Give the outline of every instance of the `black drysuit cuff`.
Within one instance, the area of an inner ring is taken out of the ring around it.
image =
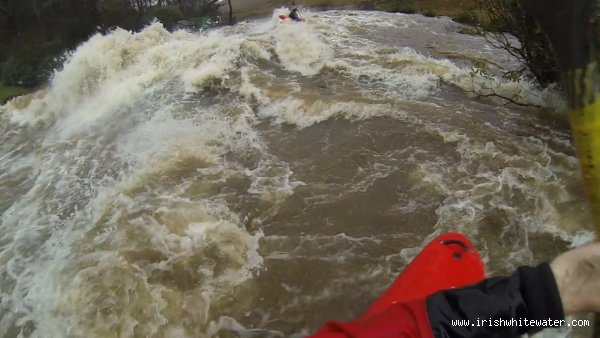
[[[558,288],[549,264],[544,263],[534,267],[521,267],[509,277],[492,277],[471,286],[439,292],[431,296],[426,300],[429,319],[432,330],[435,337],[517,337],[526,333],[531,334],[547,327],[558,327],[564,318],[564,314]]]

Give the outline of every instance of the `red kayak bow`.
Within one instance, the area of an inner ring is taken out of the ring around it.
[[[458,233],[447,233],[436,238],[427,245],[400,274],[392,284],[370,307],[360,318],[372,316],[386,309],[396,302],[403,302],[422,299],[439,291],[473,284],[485,279],[485,271],[483,263],[477,250],[471,242],[464,236]]]

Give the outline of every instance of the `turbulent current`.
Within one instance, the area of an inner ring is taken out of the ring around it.
[[[354,11],[306,13],[306,23],[280,22],[274,17],[202,32],[168,31],[156,22],[138,33],[119,30],[93,37],[69,55],[46,88],[0,107],[0,337],[284,337],[308,335],[329,319],[348,320],[361,313],[431,237],[444,232],[459,231],[468,235],[482,252],[489,273],[502,274],[521,264],[536,264],[591,239],[591,224],[561,98],[552,88],[542,90],[525,80],[514,82],[500,76],[518,65],[512,57],[487,45],[482,38],[459,33],[462,26],[446,18]],[[494,97],[478,97],[471,92],[493,92],[536,107],[522,107]],[[560,335],[575,335],[564,329]]]

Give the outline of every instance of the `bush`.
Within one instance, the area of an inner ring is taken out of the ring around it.
[[[40,55],[28,55],[26,56],[10,56],[3,66],[2,73],[2,81],[8,85],[19,86],[32,87],[36,85],[41,81],[40,76],[37,71]]]
[[[34,87],[46,81],[52,74],[54,69],[60,65],[60,57],[65,47],[60,40],[55,39],[48,43],[39,45],[31,44],[27,44],[16,49],[8,58],[2,66],[2,82],[7,85],[27,87]]]
[[[545,36],[538,28],[534,20],[519,0],[475,0],[476,10],[478,14],[479,30],[489,43],[498,48],[504,49],[520,61],[523,66],[519,72],[537,81],[540,85],[545,86],[559,81],[559,75],[553,52]],[[520,44],[516,44],[511,40],[510,34],[519,40]]]
[[[474,27],[470,26],[466,25],[468,26],[464,26],[458,30],[458,33],[468,35],[472,35],[476,36],[480,35],[480,32]]]
[[[199,27],[212,27],[221,21],[218,10],[223,3],[210,0],[173,0],[157,1],[104,0],[98,1],[48,0],[24,0],[22,1],[10,1],[10,6],[0,6],[0,77],[6,85],[34,87],[47,80],[64,52],[77,46],[98,31],[107,32],[116,27],[134,31],[140,29],[146,24],[156,18],[168,29],[173,29],[177,23],[188,16],[191,22]],[[157,7],[156,4],[169,4],[165,7]]]
[[[152,15],[161,22],[166,29],[173,29],[177,23],[179,21],[183,19],[184,15],[178,7],[174,6],[168,6],[166,7],[154,7],[151,11]]]
[[[478,24],[477,14],[473,10],[470,10],[463,12],[452,19],[455,21],[464,24],[470,25],[474,25]]]
[[[414,14],[416,13],[416,9],[411,7],[403,7],[405,8],[401,8],[397,10],[395,11],[397,12],[407,14]]]
[[[104,0],[100,8],[102,19],[102,26],[104,30],[108,30],[117,27],[127,30],[136,30],[142,27],[143,25],[140,12],[136,11],[130,7],[127,1],[119,0]]]
[[[4,86],[4,85],[0,83],[0,105],[4,104],[9,100],[15,97],[28,93],[28,90],[24,88],[18,87],[12,87]]]
[[[396,0],[392,1],[388,1],[382,5],[386,11],[391,12],[410,14],[416,13],[416,7],[415,0]]]

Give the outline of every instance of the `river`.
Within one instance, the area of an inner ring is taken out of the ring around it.
[[[592,238],[591,217],[587,208],[562,100],[553,88],[541,89],[526,80],[511,82],[500,77],[517,62],[505,52],[491,48],[482,38],[459,33],[463,26],[446,18],[359,11],[306,12],[307,23],[279,22],[276,10],[272,17],[203,32],[167,31],[157,22],[137,34],[120,30],[93,37],[70,54],[47,88],[0,107],[0,337],[301,337],[331,319],[348,320],[360,314],[434,235],[449,231],[465,232],[481,251],[489,274],[506,274],[519,265],[539,263]],[[515,106],[497,98],[478,98],[468,91],[486,89],[541,108]],[[549,332],[550,336],[576,336],[565,330]],[[485,68],[484,72],[473,72],[474,64]]]

